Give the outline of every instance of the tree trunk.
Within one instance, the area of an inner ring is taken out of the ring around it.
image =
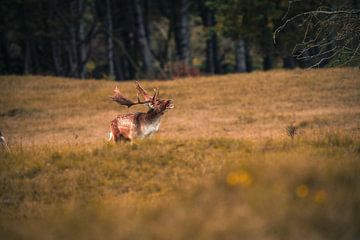
[[[115,65],[114,68],[115,74],[115,78],[117,81],[124,80],[126,79],[124,73],[123,63],[124,61],[123,57],[120,57],[118,53],[118,51],[114,51],[114,61]]]
[[[0,69],[2,73],[8,74],[12,72],[10,65],[10,58],[8,50],[7,42],[5,36],[6,33],[2,33],[0,37],[0,47],[1,55],[0,53],[1,59],[1,63],[3,64],[4,68],[5,69]]]
[[[55,75],[58,76],[64,75],[63,74],[63,73],[61,61],[61,55],[59,46],[58,41],[52,38],[51,41],[51,43],[52,57],[55,71]]]
[[[58,20],[56,17],[56,11],[60,11],[57,8],[57,1],[53,0],[55,1],[50,2],[49,5],[49,13],[48,18],[50,19],[50,23],[48,23],[47,28],[48,32],[52,33],[51,34],[50,38],[49,38],[51,50],[51,54],[53,65],[53,72],[54,70],[56,76],[60,76],[64,74],[62,66],[61,44],[58,42],[60,42],[59,38],[61,37],[61,30],[58,28],[54,28],[54,23]]]
[[[113,43],[117,44],[115,43],[121,44],[121,46],[115,45],[113,46],[114,52],[113,50],[114,56],[113,54],[114,62],[115,80],[118,81],[127,79],[126,77],[126,73],[124,65],[126,60],[126,57],[124,53],[123,52],[124,45],[121,34],[117,33],[119,34],[113,34]]]
[[[288,56],[283,57],[283,68],[286,69],[293,69],[297,66],[296,65],[294,57],[288,55]]]
[[[143,66],[143,71],[146,76],[146,77],[151,78],[150,79],[154,77],[154,71],[152,63],[153,62],[153,58],[151,53],[149,44],[146,38],[146,34],[144,24],[141,8],[139,0],[130,0],[132,5],[133,17],[133,19],[135,27],[135,35],[137,42],[139,46],[139,49],[142,60]]]
[[[111,10],[111,5],[110,0],[106,0],[106,16],[107,36],[107,50],[108,70],[108,74],[111,79],[114,78],[115,74],[114,67],[114,56],[113,37],[113,28]]]
[[[262,18],[261,29],[261,44],[263,60],[263,70],[267,71],[268,70],[272,69],[274,65],[273,62],[273,51],[274,53],[273,46],[272,32],[271,30],[268,26],[269,21],[267,16],[265,15],[263,19]]]
[[[127,71],[123,73],[125,74],[124,75],[125,79],[135,79],[137,70],[138,68],[134,59],[135,54],[133,54],[135,48],[134,45],[136,45],[133,40],[130,36],[131,32],[124,30],[121,34],[121,38],[123,46],[123,50],[124,54],[126,54],[127,57],[123,60],[124,67],[123,69]],[[139,71],[141,71],[140,68]]]
[[[235,42],[235,57],[236,61],[235,68],[235,72],[246,72],[246,56],[245,43],[244,39],[241,38]]]
[[[29,74],[33,73],[34,68],[34,64],[33,57],[32,55],[34,51],[33,47],[34,39],[30,24],[29,23],[29,22],[25,20],[30,17],[29,12],[32,6],[30,2],[24,2],[21,10],[22,10],[21,14],[23,15],[21,23],[21,27],[20,29],[24,35],[23,50],[24,58],[23,73],[25,74]]]
[[[218,58],[218,57],[217,34],[211,28],[209,31],[209,35],[206,40],[206,72],[212,74],[217,73],[221,73]],[[203,23],[206,27],[210,28],[214,27],[216,22],[215,19],[215,11],[211,9],[210,9],[205,5],[201,5],[202,17]]]
[[[216,73],[215,72],[214,54],[212,45],[213,43],[214,42],[210,39],[207,39],[206,42],[206,72],[212,74]]]
[[[144,26],[146,38],[148,43],[150,43],[151,36],[150,23],[150,0],[143,0],[144,14],[143,13],[144,22]]]
[[[73,77],[78,77],[77,70],[77,59],[75,59],[75,55],[76,56],[74,51],[73,44],[72,33],[71,36],[70,42],[66,48],[67,55],[68,67],[68,76]]]
[[[79,77],[78,66],[78,54],[77,49],[78,51],[77,45],[76,34],[75,25],[76,23],[75,22],[71,22],[70,29],[69,28],[70,34],[70,42],[68,48],[68,57],[70,68],[70,76],[73,77]]]
[[[273,60],[271,55],[265,55],[263,58],[263,70],[268,71],[266,70],[271,70],[273,67]]]
[[[85,25],[83,17],[83,14],[85,9],[84,0],[77,0],[77,7],[79,19],[78,26],[78,37],[77,41],[78,47],[78,73],[80,78],[83,79],[85,78],[86,72],[85,66],[86,62],[87,55],[86,50],[86,44],[84,43],[85,39]]]
[[[24,73],[25,75],[33,73],[32,72],[32,66],[31,59],[32,61],[31,52],[32,52],[31,47],[31,43],[29,39],[26,39],[25,46],[25,50],[24,67]]]
[[[30,42],[31,56],[31,60],[32,66],[31,73],[34,74],[41,73],[43,69],[43,65],[41,65],[40,56],[39,58],[41,51],[39,50],[41,50],[39,46],[42,43],[39,43],[39,41],[36,41],[34,40]]]
[[[188,0],[176,0],[174,5],[175,9],[175,38],[177,54],[177,58],[186,66],[190,65],[189,48],[189,35],[188,12],[188,4],[189,6]]]
[[[163,69],[170,59],[171,61],[171,48],[169,48],[170,42],[172,37],[172,33],[174,28],[174,24],[172,19],[170,19],[169,24],[169,26],[166,35],[165,41],[161,41],[161,44],[163,44],[163,46],[161,50],[160,57],[160,67]],[[171,75],[170,76],[171,78]]]
[[[251,48],[249,40],[245,40],[245,50],[246,66],[246,71],[248,72],[252,72],[253,70],[253,64],[252,59]]]

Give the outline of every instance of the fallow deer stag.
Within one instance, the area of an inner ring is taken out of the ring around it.
[[[110,130],[111,130],[110,135],[109,141],[113,141],[115,142],[123,140],[132,142],[131,141],[136,138],[143,138],[148,137],[154,134],[159,128],[161,119],[166,110],[174,108],[173,103],[171,99],[159,99],[159,90],[154,88],[154,95],[152,96],[147,93],[140,85],[137,81],[136,83],[137,95],[137,102],[133,102],[124,96],[116,86],[114,91],[114,95],[110,98],[114,101],[121,105],[127,106],[129,108],[135,105],[143,104],[147,106],[148,110],[146,113],[142,112],[123,114],[119,115],[111,121]],[[142,101],[140,100],[140,96],[145,100]]]

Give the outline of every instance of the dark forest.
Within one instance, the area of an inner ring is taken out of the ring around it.
[[[232,73],[279,68],[291,69],[295,68],[322,67],[342,62],[354,65],[354,61],[343,61],[344,55],[335,55],[339,42],[336,37],[344,35],[338,32],[345,27],[339,23],[343,19],[337,19],[326,26],[320,26],[315,13],[310,19],[307,15],[294,19],[283,27],[274,40],[274,31],[288,19],[301,13],[315,10],[338,11],[344,9],[353,13],[347,20],[356,19],[359,28],[359,13],[352,10],[358,9],[359,0],[335,1],[240,0],[172,0],[57,0],[4,0],[0,6],[0,74],[24,74],[61,76],[77,78],[102,78],[118,80],[145,79],[171,79],[176,77]],[[311,45],[299,50],[295,47],[305,42],[307,37],[316,35],[319,26],[327,29],[326,37],[317,39]],[[347,45],[353,54],[359,43],[359,36],[355,33],[356,37]],[[354,36],[356,29],[353,25],[347,32]],[[333,43],[320,44],[323,38],[327,39]]]

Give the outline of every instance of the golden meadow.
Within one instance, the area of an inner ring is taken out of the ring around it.
[[[160,88],[160,96],[172,98],[176,108],[165,114],[159,132],[151,139],[137,141],[133,144],[107,144],[109,123],[118,113],[132,111],[145,111],[141,105],[129,110],[108,100],[116,83],[111,81],[81,80],[34,76],[0,76],[0,127],[8,140],[11,154],[0,148],[0,235],[3,239],[356,239],[360,237],[360,71],[356,69],[336,69],[259,72],[248,74],[190,78],[167,81],[141,82],[145,89]],[[134,99],[136,93],[133,82],[118,83],[125,95]],[[294,138],[289,137],[287,129],[295,120],[296,133]]]

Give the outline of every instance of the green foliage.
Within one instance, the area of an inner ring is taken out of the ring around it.
[[[276,21],[280,19],[284,13],[286,8],[286,1],[260,1],[238,0],[233,0],[219,1],[215,0],[213,1],[209,1],[209,4],[216,9],[217,9],[219,17],[219,24],[225,35],[232,38],[237,39],[240,37],[254,37],[258,39],[261,37],[259,34],[262,28],[266,28],[273,29]]]

